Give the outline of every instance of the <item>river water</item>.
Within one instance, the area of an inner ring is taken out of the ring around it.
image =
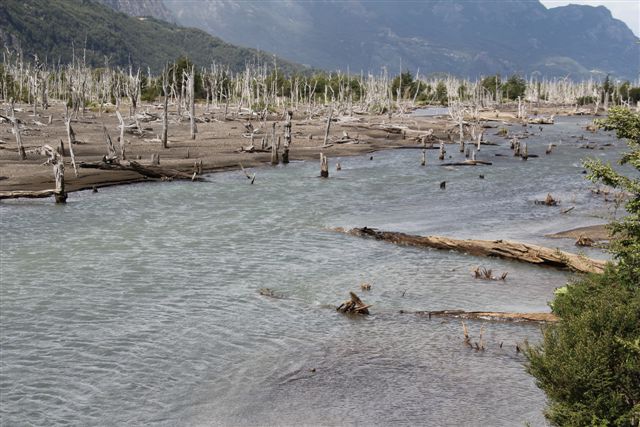
[[[367,226],[410,233],[482,238],[507,238],[575,250],[570,240],[548,240],[543,234],[606,221],[613,210],[590,192],[579,159],[588,155],[615,160],[623,144],[604,134],[584,136],[591,142],[615,142],[605,150],[584,150],[577,138],[588,118],[565,118],[528,138],[529,153],[542,156],[524,161],[512,157],[506,140],[488,129],[488,139],[501,145],[483,146],[478,158],[493,161],[493,167],[438,167],[437,150],[429,150],[427,167],[419,167],[420,150],[392,150],[361,157],[341,158],[342,171],[336,172],[331,158],[331,179],[319,180],[316,162],[295,162],[286,166],[258,168],[254,186],[239,171],[213,174],[206,183],[177,182],[123,186],[72,194],[64,207],[45,199],[1,203],[0,374],[0,414],[3,425],[390,425],[542,425],[545,397],[524,370],[524,357],[515,350],[517,344],[539,340],[539,325],[468,321],[469,333],[476,342],[483,327],[486,351],[478,352],[463,346],[461,321],[400,314],[400,310],[458,309],[508,311],[545,311],[553,290],[568,281],[568,273],[518,263],[440,251],[401,247],[331,232],[328,227]],[[350,318],[333,310],[352,290],[373,306],[368,318]],[[505,283],[474,280],[469,271],[477,265],[510,272]],[[559,207],[534,206],[533,200],[544,198],[549,191],[562,202]],[[260,288],[270,288],[283,298],[262,297]],[[543,154],[548,141],[559,144],[551,156]],[[358,288],[364,281],[373,284],[369,293]],[[449,155],[458,160],[457,147],[449,146]],[[563,216],[559,210],[572,206],[576,208]],[[440,181],[447,181],[446,191],[439,188]],[[593,250],[588,255],[606,256]]]

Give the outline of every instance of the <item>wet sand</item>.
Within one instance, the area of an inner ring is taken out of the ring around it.
[[[594,241],[606,241],[610,240],[611,236],[606,224],[601,224],[592,226],[580,227],[547,235],[544,237],[555,238],[564,238],[577,240],[582,237],[584,238],[588,238]]]

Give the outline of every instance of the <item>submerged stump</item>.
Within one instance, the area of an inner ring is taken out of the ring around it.
[[[372,305],[366,305],[354,292],[350,292],[350,300],[345,301],[341,305],[336,308],[336,310],[342,313],[348,313],[364,315],[368,315],[369,313],[368,309]]]

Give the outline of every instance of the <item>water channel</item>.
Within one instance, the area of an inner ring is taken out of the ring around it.
[[[176,182],[122,186],[71,194],[67,206],[56,206],[49,200],[12,201],[0,203],[1,269],[0,306],[0,415],[3,425],[403,425],[543,425],[544,396],[524,370],[524,357],[515,351],[516,343],[539,340],[540,325],[468,321],[473,340],[484,324],[485,352],[477,352],[463,346],[461,321],[400,314],[400,310],[460,309],[506,311],[548,311],[548,299],[571,277],[568,273],[524,264],[442,251],[401,247],[339,234],[327,228],[365,226],[417,234],[435,234],[462,238],[511,239],[577,251],[571,240],[550,240],[543,235],[575,227],[606,222],[614,208],[590,192],[579,160],[590,155],[613,161],[625,145],[606,133],[590,134],[582,130],[589,118],[560,118],[554,126],[529,127],[528,153],[541,155],[525,162],[513,157],[506,141],[489,128],[486,138],[500,145],[482,147],[478,158],[493,162],[492,167],[438,167],[437,150],[429,150],[427,167],[420,167],[420,150],[390,150],[367,156],[330,159],[331,178],[319,180],[316,162],[294,162],[286,166],[258,168],[254,186],[238,171],[212,174],[205,183]],[[334,311],[353,289],[373,308],[367,318],[350,318]],[[469,270],[478,265],[509,273],[507,281],[476,281]],[[534,205],[549,192],[562,202],[558,208]],[[603,150],[586,150],[581,135],[593,144],[614,143]],[[268,287],[284,298],[268,298],[258,292]],[[548,142],[559,144],[551,156],[543,154]],[[359,283],[372,283],[372,291],[360,292]],[[599,250],[585,250],[589,256],[607,257]],[[458,160],[457,147],[449,146],[449,155]],[[337,159],[343,164],[340,173],[333,168]],[[510,133],[523,132],[522,126],[512,126]],[[576,208],[564,215],[560,210],[572,206]],[[447,181],[446,191],[439,188],[440,181]]]

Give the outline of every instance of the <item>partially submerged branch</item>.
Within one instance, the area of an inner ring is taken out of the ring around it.
[[[414,314],[419,316],[438,317],[447,317],[465,319],[501,321],[524,322],[522,321],[533,322],[555,322],[559,320],[553,313],[524,313],[502,312],[469,311],[457,310],[423,311],[406,311],[402,310],[400,314]],[[468,339],[468,332],[465,331],[465,339]]]

